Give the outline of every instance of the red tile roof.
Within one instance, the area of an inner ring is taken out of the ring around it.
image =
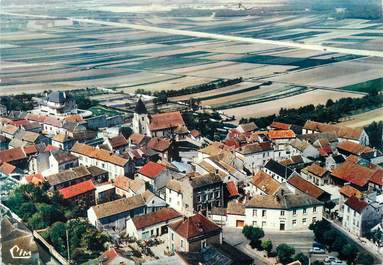
[[[150,119],[150,123],[149,127],[151,131],[163,130],[166,129],[175,128],[180,125],[185,125],[184,121],[180,112],[175,112],[162,113],[151,115]]]
[[[24,119],[20,119],[22,120],[11,121],[7,124],[10,124],[15,126],[19,126],[24,125],[28,123],[29,123],[29,121]]]
[[[113,248],[112,248],[108,249],[108,250],[104,252],[102,256],[105,257],[106,260],[102,263],[104,264],[108,264],[112,262],[115,258],[119,256],[119,255],[115,249]]]
[[[319,198],[326,193],[326,192],[315,185],[299,176],[295,175],[296,176],[293,176],[288,179],[288,183],[296,188],[301,191],[317,199]]]
[[[196,237],[200,237],[207,236],[211,234],[218,234],[223,230],[217,225],[208,219],[204,216],[200,214],[193,215],[195,216],[188,217],[183,220],[169,225],[170,228],[180,236],[189,240]]]
[[[34,154],[38,152],[36,145],[32,144],[34,145],[28,145],[24,147],[23,148],[24,151],[27,156],[30,155]]]
[[[267,134],[270,139],[282,139],[291,138],[295,138],[296,136],[294,132],[295,131],[289,130],[271,130],[273,131],[268,131],[268,133]]]
[[[147,147],[151,149],[160,152],[162,152],[167,151],[171,144],[171,140],[169,139],[155,137],[149,140]]]
[[[55,146],[49,144],[49,146],[48,144],[44,150],[44,152],[50,152],[59,150],[59,148]]]
[[[358,198],[359,200],[362,196],[362,193],[360,191],[349,185],[346,185],[339,189],[340,194],[341,194],[348,198],[354,196]]]
[[[368,205],[368,203],[363,200],[360,200],[354,196],[351,197],[344,203],[348,206],[359,213],[361,213],[365,207],[366,208]]]
[[[95,190],[96,188],[92,181],[93,180],[86,180],[88,181],[81,182],[70,186],[59,190],[59,192],[63,197],[65,199],[69,199],[77,196],[84,193]]]
[[[373,151],[373,149],[367,146],[362,145],[351,141],[346,140],[339,143],[337,146],[338,149],[343,150],[349,153],[359,156],[364,153],[374,152]]]
[[[42,174],[40,173],[36,173],[38,174],[29,175],[25,177],[25,180],[29,183],[36,185],[38,185],[42,183],[43,181],[44,183],[44,178]]]
[[[14,171],[16,168],[15,166],[6,162],[5,162],[1,164],[0,168],[0,172],[4,173],[5,175],[9,175],[14,172]]]
[[[291,125],[289,124],[284,123],[275,121],[274,120],[270,126],[272,128],[278,129],[287,130],[291,128]]]
[[[117,149],[128,145],[128,141],[126,139],[123,135],[119,135],[111,138],[109,138],[109,141],[113,149]]]
[[[114,154],[114,153],[104,150],[93,147],[89,145],[78,143],[77,143],[72,147],[71,152],[80,154],[89,157],[99,160],[103,161],[123,167],[128,163],[128,160]]]
[[[153,179],[159,175],[166,167],[157,163],[155,163],[151,161],[150,161],[142,167],[141,169],[137,172],[145,176]]]
[[[315,163],[311,164],[311,165],[307,167],[307,171],[315,175],[316,176],[321,177],[321,178],[327,173],[327,169],[322,167],[319,165]]]
[[[346,139],[360,140],[359,139],[363,132],[363,129],[357,128],[355,129],[343,126],[339,126],[330,124],[323,123],[307,120],[303,128],[306,129],[319,132],[332,132],[336,133],[338,137]]]
[[[230,196],[233,197],[239,196],[238,190],[236,184],[235,185],[234,181],[229,181],[226,185],[228,191]]]
[[[159,223],[166,222],[173,219],[182,217],[182,214],[171,208],[163,208],[159,210],[148,214],[134,217],[132,220],[137,230],[151,226],[152,226]]]
[[[25,152],[24,154],[23,148],[13,148],[11,149],[0,151],[0,163],[17,161],[20,160],[25,159],[27,158]]]
[[[380,169],[377,169],[375,173],[371,176],[370,181],[371,182],[378,185],[383,186],[383,170],[382,168],[378,168]]]
[[[334,169],[333,170],[331,174],[334,177],[343,180],[343,181],[352,183],[360,187],[362,187],[366,185],[369,181],[371,177],[375,172],[375,171],[349,161],[346,161]]]

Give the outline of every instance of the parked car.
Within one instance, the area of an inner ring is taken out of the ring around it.
[[[327,264],[331,264],[333,262],[338,261],[340,260],[336,257],[332,256],[327,256],[324,260],[325,263]]]
[[[318,247],[314,247],[310,249],[309,253],[312,254],[324,254],[325,252],[325,250],[321,248]]]
[[[346,265],[348,264],[344,261],[339,260],[331,262],[331,265]]]
[[[323,244],[316,242],[315,241],[312,245],[312,247],[318,247],[316,248],[326,249],[326,246]]]

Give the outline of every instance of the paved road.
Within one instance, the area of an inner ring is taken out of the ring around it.
[[[90,19],[73,18],[67,17],[66,19],[73,21],[92,24],[104,25],[122,28],[128,28],[138,30],[176,35],[191,36],[191,37],[215,39],[220,40],[246,43],[261,44],[266,44],[292,48],[311,50],[349,54],[364,56],[370,56],[383,57],[383,52],[381,51],[366,50],[352,49],[320,45],[316,44],[309,44],[286,41],[280,41],[264,39],[258,39],[254,38],[220,34],[209,33],[196,31],[175,29],[129,23],[114,22]],[[53,16],[36,15],[32,15],[8,12],[2,12],[2,14],[26,17],[53,18],[58,18]]]
[[[268,265],[268,263],[264,262],[259,256],[255,255],[255,252],[250,248],[248,246],[249,241],[245,238],[241,232],[241,230],[236,228],[230,228],[224,227],[223,229],[224,241],[225,241],[231,245],[242,251],[246,254],[250,256],[254,259],[254,263],[257,265]]]

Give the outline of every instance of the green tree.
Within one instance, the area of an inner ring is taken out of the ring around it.
[[[374,263],[374,259],[370,254],[363,252],[361,254],[360,252],[357,258],[357,263],[359,264],[366,265],[370,265]]]
[[[273,247],[272,242],[271,240],[263,240],[262,243],[262,249],[266,251],[268,254],[269,255],[272,250]]]
[[[276,248],[278,259],[282,264],[286,264],[292,261],[292,257],[295,253],[295,249],[293,247],[286,244],[281,244]]]
[[[33,215],[37,210],[33,202],[26,202],[21,205],[19,209],[20,214],[19,216],[25,221]]]
[[[339,235],[338,236],[335,240],[330,247],[331,250],[339,252],[342,250],[343,246],[345,246],[347,243],[347,241],[343,236]]]
[[[121,135],[122,134],[127,140],[133,133],[133,132],[132,128],[126,126],[122,126],[119,131]]]
[[[344,245],[341,251],[340,252],[341,257],[345,259],[350,263],[352,263],[356,258],[358,254],[358,249],[353,245],[349,243],[345,245]]]
[[[54,245],[56,250],[63,254],[67,253],[66,252],[66,227],[64,223],[60,222],[55,222],[57,223],[52,224],[48,230],[48,232],[49,238],[52,244]]]
[[[338,232],[336,230],[332,229],[331,229],[327,231],[326,231],[323,236],[324,244],[327,245],[331,246],[335,240],[338,236]]]
[[[300,261],[299,262],[303,265],[309,265],[309,258],[305,255],[302,253],[297,253],[299,254],[295,255],[294,260]]]

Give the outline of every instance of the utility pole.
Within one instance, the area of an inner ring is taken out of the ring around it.
[[[70,264],[70,255],[69,242],[68,231],[66,227],[66,236],[67,250],[68,261]]]

